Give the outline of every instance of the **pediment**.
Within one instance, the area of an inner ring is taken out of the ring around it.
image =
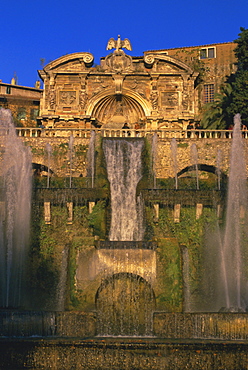
[[[85,64],[78,60],[76,61],[71,62],[61,65],[54,69],[55,72],[79,72],[86,69]]]
[[[170,73],[168,74],[175,73],[180,73],[182,70],[183,69],[178,66],[169,62],[165,61],[158,60],[156,64],[156,70],[157,72],[166,73]]]
[[[182,73],[186,73],[191,75],[195,72],[188,65],[181,61],[173,57],[169,56],[168,55],[151,53],[152,54],[147,54],[144,56],[144,60],[145,64],[153,68],[158,72],[173,73],[173,72]]]
[[[49,63],[44,67],[44,71],[47,73],[49,72],[53,72],[72,71],[74,72],[83,70],[87,67],[91,67],[93,63],[94,58],[92,54],[90,53],[83,52],[81,53],[75,53],[66,55],[59,58]]]

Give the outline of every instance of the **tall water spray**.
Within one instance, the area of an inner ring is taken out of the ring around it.
[[[228,183],[227,203],[225,221],[223,225],[217,221],[216,226],[216,230],[210,229],[206,234],[206,247],[204,253],[204,270],[206,274],[204,279],[203,288],[205,303],[202,309],[212,311],[217,311],[221,310],[234,312],[247,310],[248,304],[248,276],[245,268],[248,264],[248,250],[247,245],[248,235],[247,212],[247,183],[244,141],[242,137],[240,127],[241,125],[240,116],[236,115],[234,121],[233,135],[230,152],[230,165]]]
[[[174,174],[175,180],[175,189],[178,189],[178,178],[177,174],[178,170],[177,157],[177,142],[175,138],[174,137],[171,141],[171,149],[172,161]]]
[[[47,183],[47,188],[51,187],[50,186],[50,173],[51,159],[52,151],[52,147],[50,143],[47,143],[45,147],[47,155],[48,166]]]
[[[217,152],[216,163],[216,171],[218,184],[217,185],[219,191],[221,187],[221,172],[222,156],[222,152],[219,148]]]
[[[153,176],[154,182],[153,186],[155,190],[156,188],[156,163],[157,151],[158,141],[158,137],[157,133],[154,133],[152,140],[152,164]]]
[[[17,307],[25,304],[25,293],[24,288],[25,272],[27,264],[29,241],[30,221],[31,199],[31,178],[32,170],[30,149],[24,146],[21,140],[17,137],[10,111],[4,109],[0,109],[0,126],[1,134],[0,138],[2,147],[1,174],[2,181],[1,186],[1,205],[0,220],[0,262],[1,266],[0,271],[1,283],[0,287],[1,307]]]
[[[90,139],[89,146],[87,154],[87,178],[88,176],[91,180],[91,186],[93,189],[94,185],[95,167],[95,138],[96,136],[95,131],[91,131],[91,135]]]
[[[223,240],[221,244],[221,277],[223,282],[223,286],[225,294],[225,307],[228,309],[243,309],[247,308],[247,297],[248,299],[247,285],[248,281],[244,274],[243,264],[246,252],[244,251],[245,244],[242,236],[246,230],[244,226],[246,216],[244,215],[247,208],[247,182],[245,157],[243,140],[241,134],[241,124],[240,115],[236,115],[234,119],[233,139],[232,139],[230,168],[228,188],[227,208],[225,232]]]
[[[142,240],[144,232],[143,223],[143,205],[140,197],[136,197],[136,191],[138,183],[142,176],[142,160],[141,156],[144,143],[143,140],[139,139],[130,141],[121,139],[104,139],[103,144],[103,148],[106,160],[108,179],[110,183],[111,199],[111,223],[109,236],[109,240],[114,241],[135,241]]]
[[[197,147],[195,143],[193,143],[191,147],[191,156],[192,164],[195,168],[196,178],[196,189],[199,190],[199,181],[198,164],[198,152]]]
[[[74,143],[74,139],[73,135],[70,135],[68,146],[69,146],[69,154],[70,170],[70,175],[69,180],[70,178],[69,185],[70,189],[72,186],[72,165],[73,155]]]

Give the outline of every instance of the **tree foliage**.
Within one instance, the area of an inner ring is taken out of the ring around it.
[[[221,88],[220,93],[215,95],[215,101],[210,103],[205,106],[201,123],[203,128],[222,129],[228,128],[233,122],[234,114],[240,113],[243,125],[244,123],[248,128],[248,29],[241,27],[240,30],[239,37],[234,41],[237,45],[234,51],[237,61],[236,63],[237,69],[235,73],[228,76],[225,82]]]

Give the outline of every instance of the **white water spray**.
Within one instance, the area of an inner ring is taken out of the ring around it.
[[[91,178],[91,186],[93,189],[94,185],[95,165],[95,139],[96,135],[95,131],[91,131],[91,135],[90,139],[89,146],[87,154],[87,177]]]
[[[52,147],[50,143],[47,143],[45,149],[46,149],[47,157],[48,165],[47,182],[47,188],[51,187],[50,186],[50,173],[51,159],[52,151]]]
[[[224,285],[226,308],[230,309],[234,308],[239,309],[248,304],[244,302],[246,294],[246,284],[243,270],[242,261],[244,254],[242,238],[242,225],[245,220],[245,210],[247,210],[247,182],[244,145],[241,133],[241,124],[240,115],[236,115],[234,119],[234,125],[231,152],[231,160],[229,177],[226,222],[224,239],[221,248],[222,260],[221,262]]]
[[[20,139],[17,137],[10,111],[4,109],[0,109],[0,126],[1,134],[0,138],[3,149],[3,154],[1,164],[1,175],[2,179],[1,190],[0,234],[0,262],[1,266],[0,270],[1,278],[1,307],[17,307],[25,303],[24,285],[25,271],[27,263],[30,225],[31,195],[31,175],[32,173],[30,148],[25,147]]]
[[[178,170],[177,157],[177,142],[175,138],[174,137],[171,141],[171,149],[172,161],[174,174],[175,180],[175,189],[178,189],[178,178],[177,174]]]
[[[69,154],[70,170],[70,177],[69,186],[71,189],[72,185],[72,165],[73,155],[74,143],[74,139],[73,135],[70,135],[68,146],[69,146]]]
[[[192,164],[195,168],[196,178],[196,189],[199,190],[199,182],[198,165],[198,153],[196,144],[194,144],[196,143],[192,144],[191,149],[191,154]]]

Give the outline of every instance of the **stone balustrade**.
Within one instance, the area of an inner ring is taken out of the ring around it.
[[[148,129],[142,129],[136,130],[130,129],[126,130],[120,129],[99,129],[73,128],[69,129],[67,128],[45,129],[47,128],[16,128],[18,136],[31,138],[34,137],[50,137],[48,138],[57,137],[70,137],[70,136],[82,138],[90,138],[92,130],[104,137],[114,137],[112,138],[121,137],[145,137],[157,133],[158,137],[162,139],[172,138],[185,139],[232,139],[232,130],[190,130],[168,129],[160,129],[156,130]],[[246,140],[248,137],[248,131],[242,131],[242,135]]]

